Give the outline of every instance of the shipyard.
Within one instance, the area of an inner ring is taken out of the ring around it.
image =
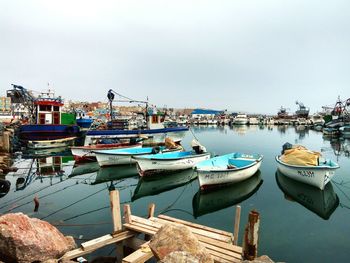
[[[348,12],[350,4],[341,0],[319,2],[286,0],[252,1],[166,1],[153,0],[118,1],[74,0],[29,1],[14,0],[0,2],[0,51],[0,263],[68,262],[139,263],[250,262],[254,263],[349,262],[350,220],[350,124],[349,63]]]

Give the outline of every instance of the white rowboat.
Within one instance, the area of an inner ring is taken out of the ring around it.
[[[204,153],[198,154],[193,151],[184,151],[182,152],[176,152],[164,153],[152,155],[134,156],[133,158],[137,163],[137,168],[140,176],[148,177],[149,176],[156,175],[188,169],[192,168],[196,163],[206,160],[210,158],[210,153]]]
[[[229,153],[225,155],[219,156],[203,161],[199,163],[195,166],[195,170],[198,175],[199,183],[201,190],[217,186],[240,182],[252,176],[257,172],[260,167],[263,157],[262,155],[258,154]]]
[[[339,165],[335,162],[331,160],[327,159],[315,166],[294,165],[283,162],[280,158],[280,156],[276,156],[276,160],[278,164],[278,169],[281,173],[290,178],[316,187],[322,190],[324,189],[326,184],[332,179],[335,173],[335,170],[339,168]]]

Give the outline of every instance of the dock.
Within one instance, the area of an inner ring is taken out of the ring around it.
[[[119,198],[119,192],[113,189],[110,193],[112,214],[114,226],[114,232],[92,240],[82,243],[80,247],[68,252],[60,258],[63,260],[67,260],[76,258],[90,253],[98,249],[111,244],[117,244],[117,251],[122,252],[133,250],[133,252],[126,255],[117,262],[130,263],[135,263],[144,262],[154,257],[152,252],[148,245],[151,237],[165,224],[179,224],[188,227],[197,238],[214,260],[214,262],[226,263],[231,262],[241,262],[243,258],[247,258],[245,250],[255,253],[254,258],[258,249],[254,245],[257,241],[257,235],[252,242],[251,237],[253,236],[248,233],[250,228],[257,234],[258,227],[252,228],[247,225],[246,230],[247,234],[244,239],[245,243],[250,242],[246,249],[237,245],[237,241],[239,225],[240,206],[238,206],[236,211],[235,226],[235,233],[232,233],[187,221],[161,214],[157,216],[154,215],[155,208],[155,204],[150,204],[148,210],[148,218],[143,218],[138,216],[132,215],[130,205],[124,205],[124,222],[121,224]],[[247,256],[250,260],[253,256]]]

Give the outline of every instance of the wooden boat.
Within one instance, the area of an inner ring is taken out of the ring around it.
[[[198,175],[199,184],[202,191],[203,190],[213,187],[227,185],[225,184],[237,183],[246,179],[252,176],[257,172],[260,167],[263,157],[262,155],[258,154],[229,153],[225,155],[219,156],[203,161],[199,163],[195,166],[195,170]]]
[[[278,171],[277,170],[275,177],[276,177],[276,181],[279,187],[284,194],[287,200],[295,201],[327,221],[339,205],[339,199],[337,195],[334,191],[331,183],[327,184],[323,190],[318,189],[314,187],[291,179],[285,176]]]
[[[164,176],[144,177],[140,178],[132,196],[131,200],[134,201],[138,199],[146,196],[157,195],[164,192],[169,191],[176,188],[187,184],[196,179],[196,173],[192,170],[184,170],[179,172],[175,173],[170,176]]]
[[[77,137],[68,137],[68,138],[49,140],[40,140],[28,141],[27,146],[32,149],[45,149],[52,148],[65,147],[73,144],[76,138]]]
[[[329,159],[325,159],[319,158],[323,160],[317,165],[300,165],[290,164],[285,162],[281,160],[281,156],[276,156],[275,158],[278,164],[278,170],[283,174],[293,179],[313,186],[318,188],[322,190],[324,189],[326,184],[331,180],[335,173],[335,170],[339,168],[339,165],[335,162]]]
[[[259,170],[256,174],[246,180],[243,181],[236,184],[232,184],[227,187],[210,191],[204,192],[199,189],[197,193],[194,196],[192,202],[193,209],[193,213],[196,218],[201,216],[207,214],[229,207],[242,202],[247,199],[251,196],[258,191],[263,182]]]
[[[170,152],[181,151],[184,149],[180,146],[173,149],[168,149],[163,146],[157,146],[159,147],[129,148],[118,149],[106,150],[101,150],[93,151],[100,166],[121,165],[135,163],[136,161],[131,157],[143,155],[154,154],[161,152],[159,151],[166,152]]]
[[[129,143],[114,143],[110,144],[99,144],[84,146],[75,146],[70,148],[73,156],[76,162],[91,161],[96,161],[96,159],[94,151],[101,150],[121,149],[124,148],[140,148],[142,147],[142,143],[137,143],[133,144]]]
[[[148,155],[134,156],[133,158],[137,163],[137,168],[140,176],[145,177],[167,173],[174,172],[178,171],[192,168],[197,163],[210,158],[210,153],[205,152],[198,154],[194,151],[183,151],[181,152],[173,152],[156,154],[152,155]]]

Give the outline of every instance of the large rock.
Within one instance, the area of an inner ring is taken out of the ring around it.
[[[206,250],[204,246],[200,244],[198,240],[190,230],[188,227],[182,225],[174,224],[168,224],[160,228],[158,232],[153,236],[149,245],[153,253],[157,259],[162,260],[168,255],[173,252],[180,251],[187,252],[186,255],[190,255],[192,260],[197,260],[202,263],[210,263],[214,262],[212,257]],[[187,261],[190,262],[196,262],[194,261]]]
[[[199,259],[195,256],[184,251],[177,251],[173,252],[164,257],[163,260],[162,260],[157,263],[201,263]]]
[[[263,256],[258,257],[251,261],[247,260],[242,261],[242,263],[273,263],[275,262],[266,255],[261,255]]]
[[[7,262],[23,262],[43,261],[55,258],[58,258],[68,251],[76,247],[74,240],[70,237],[66,237],[53,226],[47,222],[35,218],[31,218],[21,213],[16,213],[14,214],[7,214],[0,217],[0,260]]]

